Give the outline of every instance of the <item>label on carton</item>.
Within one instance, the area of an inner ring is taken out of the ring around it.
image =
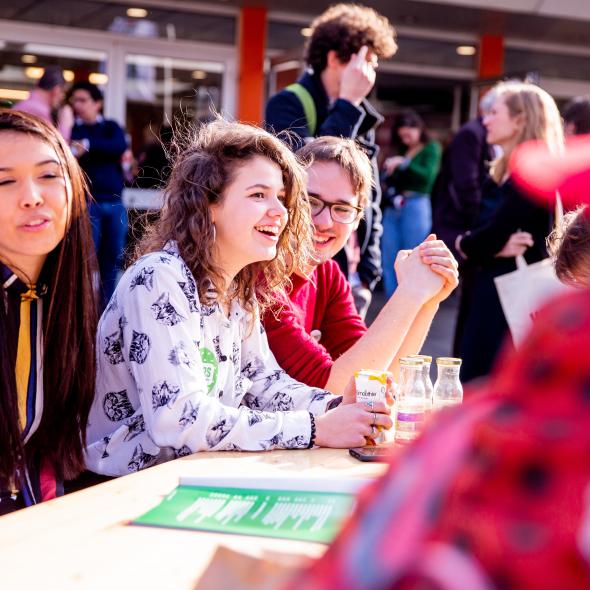
[[[389,373],[385,371],[367,370],[362,370],[355,373],[356,395],[357,402],[374,402],[381,401],[385,402],[386,396],[387,380]]]

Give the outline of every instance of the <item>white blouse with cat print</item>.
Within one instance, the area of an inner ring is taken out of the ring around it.
[[[266,335],[258,317],[254,319],[234,300],[228,319],[217,304],[209,306],[200,303],[194,277],[179,255],[175,243],[170,243],[165,250],[144,256],[126,271],[99,323],[97,338],[97,369],[96,392],[90,415],[87,436],[87,465],[90,470],[104,475],[121,475],[197,451],[236,450],[269,450],[275,448],[306,448],[311,440],[311,413],[320,414],[337,405],[341,398],[321,389],[309,387],[290,378],[278,365],[268,346]]]

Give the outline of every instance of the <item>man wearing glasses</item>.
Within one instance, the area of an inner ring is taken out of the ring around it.
[[[369,159],[353,140],[330,137],[320,137],[309,142],[296,153],[308,166],[308,197],[314,225],[313,239],[316,257],[307,268],[298,268],[291,277],[293,288],[280,308],[268,312],[264,318],[269,344],[280,366],[292,377],[309,385],[325,388],[335,392],[342,392],[354,372],[361,369],[391,370],[396,373],[397,358],[418,353],[440,304],[455,288],[458,280],[457,263],[444,243],[431,236],[413,251],[401,251],[395,263],[399,286],[370,327],[366,326],[355,308],[350,285],[332,256],[341,249],[357,226],[370,195],[372,173]]]

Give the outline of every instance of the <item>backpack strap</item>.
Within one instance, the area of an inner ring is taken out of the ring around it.
[[[303,108],[309,132],[312,137],[315,135],[317,124],[317,116],[315,104],[311,95],[307,89],[301,83],[293,83],[284,89],[296,95],[300,102]]]

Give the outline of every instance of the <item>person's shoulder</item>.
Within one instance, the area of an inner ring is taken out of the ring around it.
[[[299,99],[293,91],[284,88],[269,98],[266,105],[266,115],[273,114],[281,115],[281,110],[286,107],[300,109],[303,113],[303,107]]]
[[[14,110],[31,114],[38,115],[38,113],[42,111],[41,105],[37,102],[29,98],[15,104],[12,108]]]
[[[460,127],[460,131],[463,130],[471,132],[481,132],[481,131],[485,132],[486,130],[483,124],[483,119],[480,117],[476,117],[471,119],[465,123]]]
[[[300,100],[293,90],[291,90],[289,85],[271,96],[267,103],[267,106],[277,106],[281,104],[290,103],[297,105],[302,105]],[[314,102],[317,100],[317,95],[320,90],[317,86],[318,83],[311,74],[306,72],[295,82],[297,84],[305,89],[310,95]]]
[[[114,119],[104,119],[103,122],[106,128],[107,127],[113,129],[115,129],[124,133],[123,127],[119,124],[119,122]]]
[[[510,177],[499,186],[499,193],[501,197],[502,207],[505,216],[519,216],[523,221],[531,221],[533,218],[538,219],[540,214],[544,218],[549,215],[549,208],[543,204],[531,199],[515,185]]]
[[[127,269],[124,279],[128,286],[131,290],[140,285],[144,285],[149,291],[156,282],[163,284],[173,282],[178,284],[195,283],[192,273],[174,246],[167,245],[161,250],[155,251],[147,253],[139,258]]]
[[[439,154],[442,152],[442,148],[440,143],[439,142],[435,140],[431,140],[425,145],[424,150],[435,154]]]
[[[476,118],[467,122],[461,126],[455,135],[455,139],[459,140],[467,138],[481,140],[485,140],[487,132],[480,118]]]
[[[527,196],[513,181],[510,176],[500,187],[504,195],[514,202],[515,200],[526,205],[532,209],[540,208],[545,209],[545,207]]]
[[[345,277],[337,262],[333,259],[328,259],[316,267],[317,274],[322,274],[322,276],[340,276]]]
[[[322,287],[327,289],[340,288],[342,284],[347,283],[347,280],[338,263],[333,259],[329,259],[316,267],[315,271],[318,290]]]
[[[277,99],[280,100],[287,97],[293,97],[294,93],[290,90],[289,90],[285,87],[274,94],[269,98],[268,102],[270,103],[277,100]]]

